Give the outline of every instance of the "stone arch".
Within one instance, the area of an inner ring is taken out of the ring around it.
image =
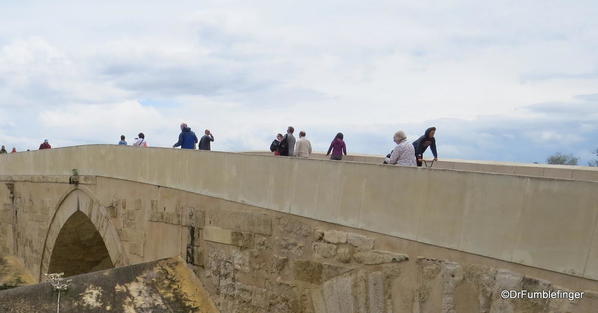
[[[106,211],[92,195],[93,194],[83,187],[77,187],[68,191],[61,199],[58,204],[45,237],[40,266],[39,279],[51,269],[60,269],[65,261],[67,256],[63,255],[59,258],[52,256],[54,252],[64,253],[64,249],[57,248],[57,244],[62,245],[79,244],[89,248],[100,257],[105,257],[104,252],[109,256],[108,260],[96,260],[104,263],[94,265],[93,257],[85,261],[89,266],[88,271],[104,269],[109,263],[109,267],[120,266],[128,264],[118,233]],[[87,234],[86,238],[73,240],[68,237],[78,232]],[[86,269],[83,264],[78,264],[79,268],[74,274]],[[82,258],[73,260],[75,262],[83,262]],[[101,243],[105,247],[96,247]]]

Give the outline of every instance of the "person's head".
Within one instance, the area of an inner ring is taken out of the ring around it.
[[[44,143],[48,143],[48,139],[44,139]]]
[[[125,140],[125,136],[123,134],[122,136],[121,134],[120,139],[124,141]]]
[[[287,130],[287,133],[293,134],[294,132],[294,127],[290,126],[289,126]]]
[[[435,136],[436,127],[431,127],[426,130],[426,132],[427,136],[425,137],[432,138]]]
[[[186,123],[181,123],[180,126],[181,131],[182,130],[188,127]]]
[[[278,133],[276,137],[277,140],[281,141],[283,139],[283,135],[279,133]]]
[[[140,132],[138,135],[138,138],[143,139],[144,139],[145,135],[144,137],[144,133]]]
[[[206,134],[204,135],[209,135],[210,134],[210,130],[206,129],[204,133]]]
[[[404,131],[400,130],[395,133],[393,138],[394,142],[398,144],[399,143],[406,139],[406,135],[405,135]]]
[[[5,150],[5,146],[3,144],[1,147],[2,150]]]
[[[339,132],[335,137],[335,139],[339,140],[343,140],[344,138],[344,137],[343,133]]]
[[[305,131],[300,131],[299,135],[300,139],[301,137],[305,137],[306,135]]]

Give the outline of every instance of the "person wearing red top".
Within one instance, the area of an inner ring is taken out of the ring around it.
[[[39,150],[46,149],[51,149],[51,145],[48,143],[48,139],[45,139],[43,143],[40,145]]]

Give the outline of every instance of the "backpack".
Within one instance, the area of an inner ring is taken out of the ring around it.
[[[288,144],[287,135],[285,135],[283,139],[278,146],[278,150],[280,154],[280,155],[287,156],[288,156]]]

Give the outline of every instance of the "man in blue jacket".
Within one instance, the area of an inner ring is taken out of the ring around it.
[[[178,139],[178,142],[173,145],[173,149],[180,146],[182,150],[183,149],[195,149],[195,146],[198,141],[198,139],[194,132],[188,127],[186,123],[182,123],[180,126],[181,130],[181,132]]]

